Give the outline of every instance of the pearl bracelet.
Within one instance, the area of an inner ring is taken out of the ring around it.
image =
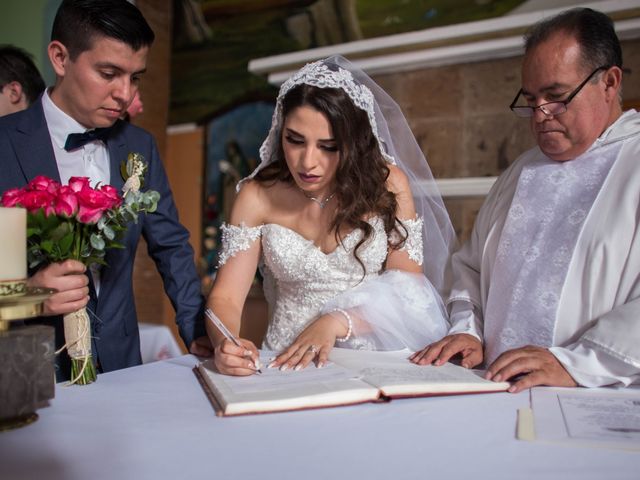
[[[348,328],[347,332],[345,336],[341,338],[336,338],[336,342],[343,343],[349,340],[352,334],[353,328],[353,324],[352,319],[349,313],[341,308],[337,308],[332,311],[341,313],[347,320],[347,328]]]

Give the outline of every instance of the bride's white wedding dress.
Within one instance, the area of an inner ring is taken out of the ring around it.
[[[260,269],[264,279],[264,292],[269,305],[269,324],[262,348],[279,351],[289,346],[307,325],[324,313],[330,312],[337,308],[346,309],[356,318],[352,338],[339,346],[364,349],[392,349],[407,348],[417,350],[445,335],[448,327],[441,299],[433,286],[422,274],[382,270],[387,256],[389,240],[380,217],[369,219],[374,233],[357,252],[367,273],[353,255],[353,250],[362,237],[362,232],[358,229],[347,234],[333,252],[324,252],[312,242],[293,230],[277,224],[266,224],[254,227],[222,225],[222,248],[219,259],[220,267],[235,255],[240,255],[257,241],[261,241]],[[423,264],[422,219],[402,221],[409,235],[402,248],[416,263]]]

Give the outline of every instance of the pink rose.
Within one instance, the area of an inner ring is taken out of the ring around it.
[[[29,183],[26,190],[37,191],[47,191],[50,193],[55,193],[61,185],[56,181],[44,176],[40,175],[33,178]]]
[[[126,111],[129,115],[129,118],[132,119],[139,114],[143,113],[144,109],[143,103],[139,95],[139,91],[137,91],[132,100],[129,106]]]
[[[68,186],[75,192],[79,192],[85,188],[90,188],[90,182],[88,177],[71,177],[69,181]]]
[[[108,208],[114,208],[120,206],[122,202],[122,199],[119,194],[118,190],[110,185],[104,185],[99,189],[103,194],[111,200],[111,203]]]
[[[58,192],[54,202],[54,211],[56,215],[64,216],[70,218],[78,211],[78,200],[74,191],[68,186],[62,186]]]
[[[22,197],[24,193],[21,189],[15,188],[6,191],[2,196],[1,204],[5,207],[13,207],[17,205],[17,204],[21,204]]]
[[[81,206],[79,208],[77,217],[80,222],[86,224],[93,224],[97,223],[102,216],[104,210],[98,209],[93,209]]]
[[[37,190],[33,191],[25,191],[19,203],[31,213],[41,209],[45,210],[45,214],[48,215],[53,212],[53,203],[55,198],[52,194],[45,190]]]
[[[79,205],[78,214],[78,218],[81,223],[92,224],[97,222],[106,210],[110,209],[112,201],[109,197],[102,192],[87,186],[83,188],[76,195]]]

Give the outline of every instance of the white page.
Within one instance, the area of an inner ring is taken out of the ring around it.
[[[229,388],[230,393],[237,395],[260,393],[271,391],[280,391],[284,389],[293,389],[311,384],[315,385],[334,381],[350,379],[354,377],[353,372],[333,363],[329,363],[321,368],[317,368],[314,363],[310,363],[306,368],[297,371],[292,369],[282,371],[277,368],[267,368],[267,366],[277,354],[269,351],[262,351],[260,355],[261,369],[262,373],[244,377],[224,376],[221,381]]]
[[[460,392],[475,391],[505,390],[509,385],[505,382],[494,382],[486,380],[481,376],[484,372],[466,369],[450,363],[439,366],[422,366],[412,363],[407,358],[413,353],[408,350],[386,352],[374,351],[357,351],[337,348],[332,350],[330,358],[357,373],[366,381],[383,389],[385,393],[398,395],[415,393],[419,393],[420,387],[426,384],[432,384],[429,390],[435,393],[443,393],[460,388]],[[442,384],[441,388],[436,384]]]

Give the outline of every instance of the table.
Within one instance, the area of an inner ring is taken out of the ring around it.
[[[387,404],[368,404],[348,407],[226,418],[217,417],[192,372],[197,358],[188,355],[100,375],[96,383],[80,387],[56,386],[56,396],[49,406],[39,410],[40,419],[30,426],[0,434],[0,478],[13,480],[190,479],[384,479],[581,479],[640,479],[640,454],[618,450],[557,446],[515,440],[517,409],[529,405],[529,392],[517,394],[502,393],[395,400]]]

